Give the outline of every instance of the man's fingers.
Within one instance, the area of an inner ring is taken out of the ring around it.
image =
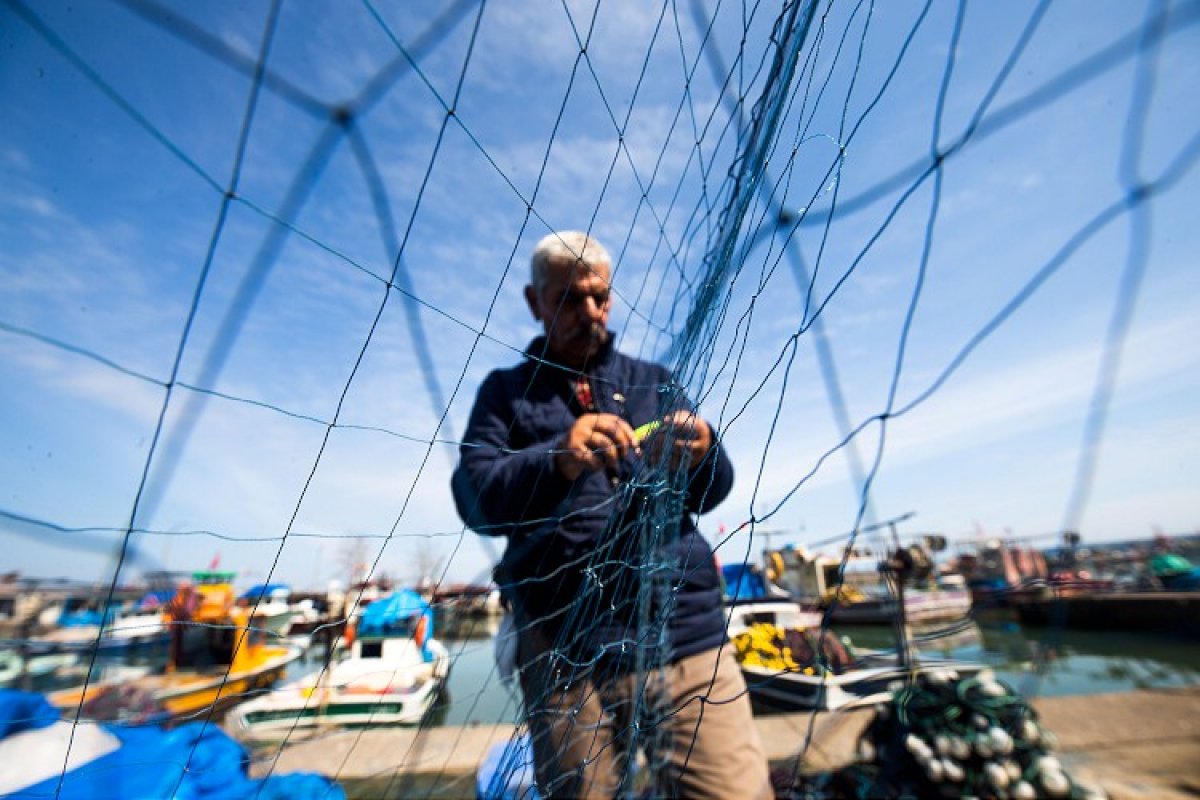
[[[670,451],[669,465],[674,470],[684,464],[693,465],[703,458],[711,444],[711,431],[706,422],[695,413],[684,409],[680,409],[663,417],[662,424],[655,432],[656,443],[653,450],[659,453],[662,444],[670,442]]]
[[[630,449],[636,446],[633,430],[627,421],[613,415],[597,415],[592,432],[592,436],[602,438],[597,447],[611,447],[616,449],[616,456],[622,456]]]
[[[605,449],[601,446],[588,446],[581,455],[582,460],[585,462],[589,470],[597,470],[602,468],[606,465]]]
[[[596,429],[602,432],[616,444],[623,446],[628,446],[634,444],[634,431],[627,421],[614,415],[597,415]]]
[[[639,450],[632,426],[627,421],[613,414],[588,414],[578,418],[566,438],[576,464],[582,469],[597,470],[607,466],[615,470],[627,452]]]
[[[586,436],[580,444],[580,449],[576,451],[579,458],[592,470],[603,468],[606,464],[615,466],[616,458],[616,445],[608,435],[599,427],[594,427],[587,431]]]
[[[692,439],[700,437],[698,427],[701,423],[695,413],[679,410],[664,418],[664,422],[670,429],[671,434],[677,439]]]
[[[627,421],[619,417],[612,417],[612,428],[608,433],[613,442],[619,449],[621,455],[638,447],[633,429]]]

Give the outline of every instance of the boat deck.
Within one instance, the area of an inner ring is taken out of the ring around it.
[[[236,700],[231,695],[254,688],[263,688],[277,679],[288,664],[296,660],[301,654],[297,648],[272,648],[266,657],[252,669],[229,673],[227,665],[218,665],[200,670],[189,669],[168,673],[139,674],[135,677],[91,683],[85,688],[81,686],[51,693],[47,696],[51,703],[61,708],[73,707],[88,702],[116,689],[131,687],[141,696],[165,702],[169,712],[176,713],[193,710],[221,699]]]

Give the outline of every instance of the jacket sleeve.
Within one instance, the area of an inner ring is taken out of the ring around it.
[[[543,527],[569,492],[572,484],[559,474],[554,465],[553,439],[514,449],[511,445],[514,418],[512,400],[502,373],[493,372],[484,382],[480,389],[460,447],[460,461],[452,477],[451,484],[457,510],[465,523],[478,533],[488,535],[509,535],[524,528],[533,529]]]
[[[734,470],[731,462],[722,446],[715,427],[712,427],[712,443],[708,452],[699,464],[690,469],[685,506],[691,513],[706,513],[721,503],[729,494],[733,486]]]

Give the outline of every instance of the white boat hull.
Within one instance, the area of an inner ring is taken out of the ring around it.
[[[441,691],[449,672],[449,652],[435,639],[426,644],[433,657],[430,662],[408,658],[392,661],[381,658],[362,658],[356,642],[356,656],[336,665],[324,676],[310,676],[235,707],[226,718],[227,727],[241,738],[256,741],[280,739],[298,730],[335,727],[418,725],[431,710]]]
[[[742,665],[742,672],[752,698],[773,709],[784,711],[806,711],[811,710],[830,711],[878,703],[887,699],[916,673],[953,672],[959,675],[972,675],[984,669],[985,665],[948,660],[923,661],[920,665],[906,671],[895,663],[880,664],[881,659],[868,659],[862,667],[839,674],[823,676],[776,670],[754,665]]]

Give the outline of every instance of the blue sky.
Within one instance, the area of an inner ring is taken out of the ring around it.
[[[136,567],[203,568],[216,554],[245,581],[274,578],[321,586],[361,559],[406,582],[434,564],[455,580],[479,580],[500,548],[461,529],[447,490],[455,440],[486,371],[512,362],[537,330],[521,299],[531,245],[551,229],[591,228],[616,256],[614,324],[624,350],[655,358],[668,353],[687,313],[737,149],[736,122],[701,43],[734,69],[727,89],[751,106],[763,86],[762,60],[777,7],[722,5],[705,40],[689,4],[504,2],[486,4],[343,3],[315,15],[306,3],[282,2],[265,62],[270,77],[256,96],[251,78],[269,18],[267,3],[168,4],[174,22],[144,3],[0,3],[5,123],[0,129],[0,508],[7,567],[37,576],[108,577],[118,533],[55,529],[135,527]],[[1170,186],[1096,230],[917,407],[889,421],[869,506],[877,519],[914,511],[911,533],[1044,535],[1073,524],[1091,541],[1197,530],[1200,331],[1196,169],[1190,160],[1164,175],[1198,132],[1194,98],[1200,74],[1196,3],[1172,3],[1162,46],[1116,56],[1060,90],[1054,81],[1137,31],[1159,4],[1056,2],[1045,13],[971,139],[944,160],[939,193],[931,176],[897,206],[911,179],[861,204],[850,201],[930,153],[957,8],[935,3],[905,49],[920,3],[820,4],[764,177],[774,204],[810,213],[792,236],[810,273],[849,419],[855,426],[884,411],[928,231],[931,244],[896,386],[896,409],[924,393],[963,349],[1081,229],[1126,194],[1129,174]],[[722,431],[739,476],[733,495],[702,523],[713,540],[756,514],[798,543],[830,538],[854,527],[860,496],[842,453],[819,462],[842,439],[816,357],[816,332],[780,235],[737,253],[735,278],[721,287],[726,310],[689,366],[689,392]],[[1038,6],[1016,2],[968,4],[940,119],[941,147],[961,138]],[[1108,330],[1120,297],[1134,300],[1086,504],[1071,510]],[[218,335],[245,276],[258,268],[262,283],[230,337]],[[357,106],[368,84],[404,52],[417,61]],[[407,298],[415,298],[434,373],[424,375]],[[867,464],[875,457],[882,427],[870,423],[854,441]],[[359,158],[368,150],[387,206],[385,225]],[[758,548],[745,530],[721,546],[725,562]],[[199,297],[173,391],[165,389],[195,296]],[[420,46],[433,19],[462,7],[442,37]],[[405,293],[384,288],[402,243]],[[352,107],[356,143],[326,113]],[[761,194],[746,216],[743,243],[765,217]],[[303,172],[321,137],[331,137],[319,170]],[[223,340],[231,344],[215,375],[203,366]],[[1131,244],[1145,225],[1147,256],[1130,259]],[[1145,267],[1136,292],[1122,278],[1132,265]],[[744,57],[735,68],[744,16],[749,18]],[[238,199],[220,208],[236,169]],[[1152,90],[1137,76],[1153,64]]]

